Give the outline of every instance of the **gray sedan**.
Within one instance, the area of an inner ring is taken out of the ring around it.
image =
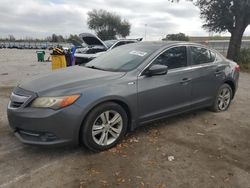
[[[16,87],[11,95],[11,99],[8,108],[8,115],[9,123],[18,138],[24,143],[41,145],[74,144],[82,144],[92,150],[97,151],[109,149],[118,143],[127,131],[133,130],[137,127],[149,122],[175,115],[188,111],[208,107],[216,112],[227,110],[237,90],[240,67],[236,63],[228,60],[217,52],[204,46],[192,43],[172,42],[143,42],[125,45],[110,51],[103,55],[91,61],[83,67],[77,66],[60,70],[48,75],[21,84]]]

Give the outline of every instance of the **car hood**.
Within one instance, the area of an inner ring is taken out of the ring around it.
[[[109,49],[108,48],[101,39],[97,37],[97,36],[90,33],[81,33],[79,36],[81,40],[83,40],[86,45],[91,46],[101,46],[105,48],[105,49]]]
[[[120,78],[125,75],[125,73],[117,72],[112,72],[93,69],[80,66],[75,66],[67,68],[60,70],[58,70],[45,76],[41,77],[34,78],[34,79],[23,83],[19,85],[20,88],[37,93],[40,96],[56,96],[63,95],[76,92],[78,88],[80,90],[85,88],[103,84],[109,81],[116,80]]]
[[[93,54],[89,54],[75,53],[74,57],[82,58],[86,58],[91,59],[98,57],[106,52],[100,52]]]
[[[83,58],[87,58],[90,59],[95,58],[99,55],[93,54],[88,54],[80,53],[76,53],[75,52],[74,57]]]

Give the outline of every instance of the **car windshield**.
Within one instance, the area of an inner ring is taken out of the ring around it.
[[[145,46],[136,44],[128,44],[112,50],[96,58],[85,65],[87,67],[92,68],[109,71],[120,72],[126,72],[134,69],[137,67],[155,51],[156,49],[149,46]]]
[[[103,42],[105,43],[104,44],[109,48],[116,42],[118,41],[116,40],[107,40]]]

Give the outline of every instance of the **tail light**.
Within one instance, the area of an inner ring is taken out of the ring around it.
[[[240,66],[237,64],[235,67],[235,71],[238,72],[240,72]]]

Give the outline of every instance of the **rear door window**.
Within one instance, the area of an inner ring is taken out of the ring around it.
[[[215,53],[214,53],[207,49],[201,47],[197,47],[191,46],[190,49],[192,64],[193,65],[198,65],[202,64],[211,63],[215,61]]]

